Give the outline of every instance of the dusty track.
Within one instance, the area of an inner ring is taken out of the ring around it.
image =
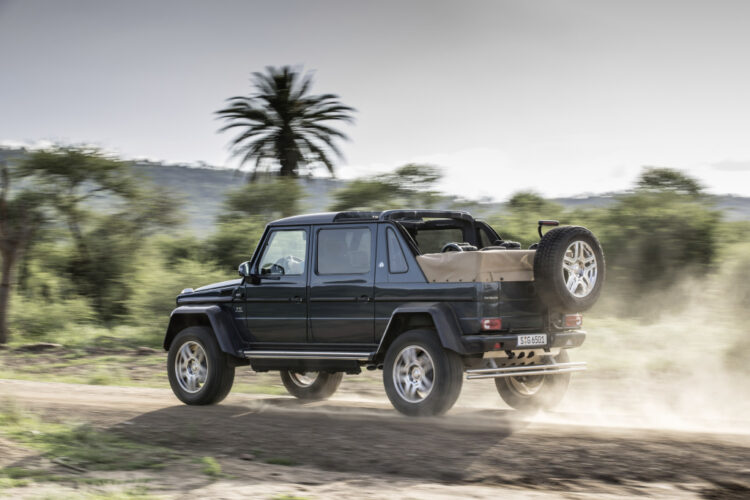
[[[546,424],[533,417],[508,410],[457,407],[443,418],[412,419],[400,416],[382,400],[355,400],[344,395],[328,402],[303,405],[287,397],[233,394],[221,405],[210,407],[181,406],[168,390],[9,381],[0,381],[0,398],[9,397],[27,407],[56,418],[90,422],[138,441],[161,444],[189,454],[217,456],[235,479],[206,484],[184,478],[176,483],[167,480],[163,486],[165,493],[191,490],[213,495],[223,492],[264,491],[302,492],[315,497],[350,495],[386,498],[390,494],[430,497],[440,494],[483,497],[510,491],[516,496],[624,496],[643,493],[663,497],[746,498],[750,496],[750,435],[741,435]],[[240,459],[246,454],[287,459],[297,466],[278,467]]]

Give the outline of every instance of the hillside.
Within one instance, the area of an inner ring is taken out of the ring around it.
[[[215,167],[168,164],[158,162],[136,161],[133,168],[140,175],[147,178],[166,191],[173,193],[182,200],[186,227],[201,236],[209,230],[216,215],[220,212],[222,202],[228,190],[246,182],[244,175],[234,171]],[[331,192],[347,184],[344,180],[321,178],[306,178],[298,180],[304,189],[306,196],[302,201],[303,210],[307,212],[325,211],[330,202]],[[733,220],[746,219],[750,220],[750,198],[726,195],[718,195],[714,197],[716,206],[726,212],[728,218]],[[617,193],[607,193],[555,199],[553,200],[567,208],[590,206],[601,207],[613,203]],[[0,148],[0,161],[25,155],[26,150]],[[504,207],[503,203],[490,203],[481,205],[478,209],[479,215],[502,211]],[[446,196],[445,208],[449,207],[455,199]]]
[[[195,167],[180,165],[171,165],[152,162],[138,162],[133,167],[138,173],[181,198],[184,204],[183,210],[187,217],[186,225],[199,234],[210,228],[215,217],[221,210],[221,206],[227,191],[246,182],[245,176],[241,173],[231,170],[215,168]],[[299,180],[304,187],[306,195],[302,203],[305,211],[312,212],[324,211],[329,203],[331,191],[345,185],[343,180],[314,178]]]
[[[182,196],[186,201],[185,208],[190,217],[189,225],[196,230],[206,227],[221,208],[221,201],[227,190],[244,182],[245,178],[242,174],[218,168],[201,168],[153,163],[138,163],[135,168],[154,182]],[[310,212],[325,211],[330,202],[330,197],[333,190],[343,187],[347,181],[335,179],[312,178],[299,180],[306,192],[306,197],[303,201],[304,210]],[[713,197],[716,207],[725,211],[727,218],[733,220],[750,220],[750,198],[727,195],[717,195]],[[604,207],[614,202],[617,192],[597,195],[588,195],[577,197],[556,198],[552,200],[567,208],[590,207]],[[504,209],[504,203],[482,204],[481,211],[485,213],[498,212]]]

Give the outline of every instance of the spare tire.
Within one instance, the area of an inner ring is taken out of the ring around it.
[[[537,293],[544,303],[552,309],[575,312],[580,312],[592,307],[600,295],[605,277],[605,262],[603,250],[597,238],[586,228],[578,226],[566,226],[552,229],[543,236],[537,247],[534,259],[534,275]]]

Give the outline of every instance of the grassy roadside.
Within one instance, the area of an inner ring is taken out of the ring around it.
[[[65,347],[57,347],[39,352],[25,352],[22,344],[8,349],[0,350],[0,379],[71,383],[78,384],[124,386],[169,389],[166,371],[166,352],[137,348],[110,349],[93,353],[85,350]],[[284,395],[288,393],[281,383],[277,373],[256,373],[246,367],[238,367],[233,391],[252,394]]]
[[[160,445],[119,432],[116,427],[103,428],[84,421],[62,420],[54,411],[37,414],[24,409],[11,399],[0,399],[0,498],[112,500],[150,500],[160,498],[182,498],[185,488],[204,487],[218,481],[236,480],[238,476],[224,471],[222,461],[229,455],[206,456],[200,447],[186,449],[175,442],[167,441]],[[242,460],[262,466],[296,466],[296,462],[290,459],[266,454],[263,450],[252,449],[242,454]]]
[[[0,496],[23,496],[25,491],[46,485],[54,485],[54,493],[50,498],[119,499],[143,499],[154,498],[148,493],[147,478],[120,479],[100,474],[124,471],[137,471],[160,470],[171,463],[183,460],[179,454],[166,448],[134,442],[119,436],[109,430],[98,429],[86,423],[52,421],[23,410],[11,400],[4,400],[0,412],[0,437],[6,450],[0,470]],[[67,490],[75,492],[68,495]]]

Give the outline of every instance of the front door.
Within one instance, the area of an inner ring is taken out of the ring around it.
[[[246,284],[246,313],[248,329],[253,342],[274,343],[303,343],[307,341],[307,283],[309,244],[309,228],[304,226],[272,229],[267,236],[259,258],[254,267],[253,272],[260,276],[260,284]]]
[[[372,344],[374,340],[374,273],[373,260],[375,255],[376,229],[375,224],[349,224],[351,225],[321,226],[314,226],[315,242],[312,255],[314,264],[311,268],[309,310],[312,341],[317,343],[326,342],[350,344]]]

